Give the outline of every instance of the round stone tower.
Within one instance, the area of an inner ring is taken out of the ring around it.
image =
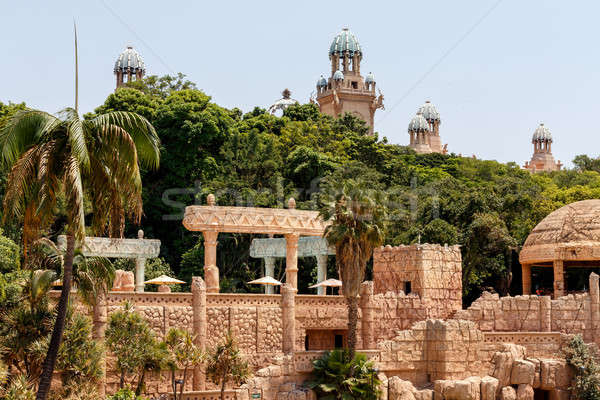
[[[561,170],[562,165],[560,161],[555,162],[551,149],[553,141],[552,135],[549,129],[542,123],[534,132],[532,138],[532,142],[534,150],[531,160],[524,165],[524,168],[532,172],[553,171]]]

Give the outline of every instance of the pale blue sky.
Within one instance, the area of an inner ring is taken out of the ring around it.
[[[554,134],[554,157],[568,163],[581,152],[598,156],[600,141],[597,121],[600,60],[598,49],[600,1],[504,0],[353,1],[166,1],[125,2],[112,0],[60,1],[0,1],[0,101],[26,102],[31,106],[54,112],[73,103],[73,66],[72,19],[77,19],[80,48],[80,87],[81,111],[88,112],[101,103],[114,88],[113,63],[126,44],[131,44],[144,56],[149,74],[184,73],[220,105],[250,110],[256,105],[268,107],[287,86],[298,100],[306,103],[320,75],[330,72],[327,52],[332,38],[345,25],[355,33],[364,51],[363,75],[372,70],[385,97],[386,110],[377,112],[375,129],[394,143],[407,144],[407,124],[419,106],[428,99],[436,105],[442,116],[441,136],[450,151],[492,160],[525,162],[531,155],[530,137],[540,121],[545,123]]]

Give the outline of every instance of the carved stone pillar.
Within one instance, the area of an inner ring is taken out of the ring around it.
[[[564,296],[565,292],[564,275],[564,264],[562,260],[554,260],[553,264],[554,276],[554,299],[557,299],[559,297]]]
[[[286,244],[286,283],[290,285],[292,288],[297,289],[297,275],[298,267],[297,269],[298,255],[298,246],[299,234],[285,234]]]
[[[139,293],[144,292],[145,270],[145,263],[146,259],[141,257],[135,258],[135,291]]]
[[[283,346],[283,352],[286,354],[290,354],[294,352],[295,342],[295,297],[297,290],[288,283],[281,286],[282,304]]]
[[[266,257],[264,258],[265,266],[265,271],[264,275],[267,276],[275,278],[274,277],[274,271],[275,257]],[[274,291],[274,286],[270,285],[264,285],[265,287],[265,293],[268,294],[274,294],[275,290]]]
[[[531,266],[528,264],[522,264],[522,294],[525,295],[529,295],[531,292]]]
[[[93,330],[92,334],[94,341],[100,345],[103,350],[104,348],[105,331],[107,324],[107,316],[108,312],[107,307],[106,295],[102,290],[97,296],[93,309]],[[97,386],[98,394],[100,398],[104,398],[106,394],[106,354],[103,352],[100,363],[102,373]]]
[[[317,282],[321,282],[327,279],[327,263],[328,257],[326,254],[316,255],[317,263]],[[317,294],[322,295],[326,294],[326,288],[321,286],[317,288]]]
[[[551,300],[550,296],[540,296],[540,330],[543,332],[551,332],[551,316],[552,312],[551,305]]]
[[[362,312],[361,325],[361,334],[363,345],[363,350],[377,349],[374,329],[375,325],[374,321],[375,311],[373,282],[363,282],[360,289],[360,304]]]
[[[591,314],[592,330],[591,336],[597,344],[600,340],[598,329],[600,329],[600,292],[599,281],[600,277],[595,273],[591,273],[589,278],[591,306]]]
[[[208,293],[218,293],[220,289],[219,282],[219,270],[216,264],[216,252],[218,232],[210,231],[203,232],[205,250],[204,269],[206,285]]]
[[[206,349],[207,327],[207,306],[206,297],[207,289],[205,283],[201,277],[193,277],[191,286],[192,292],[193,326],[194,344],[203,351]],[[197,366],[193,372],[193,391],[205,390],[206,384],[205,375],[202,370],[202,366]]]

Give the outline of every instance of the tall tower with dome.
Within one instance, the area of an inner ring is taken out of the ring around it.
[[[125,50],[119,55],[115,63],[114,69],[114,73],[116,77],[116,89],[122,86],[126,83],[142,79],[146,73],[145,64],[142,57],[140,55],[132,46],[127,46]]]
[[[409,122],[408,131],[410,138],[409,146],[419,154],[428,153],[447,153],[446,145],[442,146],[439,128],[441,123],[441,119],[440,114],[435,107],[430,101],[426,101],[424,105],[419,108],[415,117]]]
[[[550,131],[542,122],[539,127],[534,132],[532,138],[532,142],[534,150],[531,160],[525,163],[524,168],[532,172],[544,172],[557,171],[561,169],[562,165],[560,161],[555,162],[552,152],[552,147],[553,139]]]
[[[348,112],[364,120],[369,128],[369,133],[373,134],[375,110],[383,107],[383,94],[376,95],[376,84],[374,75],[370,73],[363,79],[360,69],[363,56],[362,50],[356,37],[349,29],[345,28],[335,36],[329,50],[329,57],[331,64],[331,76],[327,79],[322,76],[317,83],[317,94],[316,98],[321,112],[336,117]]]

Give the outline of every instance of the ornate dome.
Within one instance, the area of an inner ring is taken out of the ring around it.
[[[427,120],[425,119],[421,113],[417,113],[417,114],[410,122],[408,127],[408,131],[409,133],[414,132],[428,132],[429,130],[429,124]]]
[[[338,70],[334,73],[333,78],[334,80],[339,81],[343,80],[344,78],[344,74],[339,70]]]
[[[365,79],[365,83],[375,83],[375,77],[373,73],[371,72],[368,73]]]
[[[424,105],[419,108],[418,113],[422,114],[425,119],[430,122],[435,122],[433,121],[441,122],[440,114],[439,113],[435,107],[430,101],[426,101]]]
[[[275,113],[280,110],[282,111],[286,109],[291,105],[298,103],[298,101],[294,99],[291,98],[291,91],[288,90],[290,89],[285,89],[282,93],[283,97],[275,102],[274,104],[270,106],[268,111],[272,114],[276,114]]]
[[[549,214],[532,230],[525,242],[519,256],[521,263],[549,262],[555,260],[557,252],[566,252],[566,258],[586,260],[585,249],[594,248],[594,254],[598,260],[600,245],[600,199],[594,199],[571,203]]]
[[[535,131],[532,138],[532,141],[543,141],[547,140],[551,142],[553,141],[552,136],[550,131],[542,122],[540,125]]]
[[[347,28],[345,28],[334,38],[330,47],[329,54],[330,56],[336,54],[341,56],[344,52],[348,51],[352,57],[355,53],[362,54],[360,46],[358,41],[354,34]]]
[[[142,57],[140,55],[132,46],[128,46],[118,57],[115,63],[114,72],[130,73],[129,72],[135,73],[139,71],[145,73],[145,64]]]
[[[327,85],[327,80],[321,74],[321,76],[317,83],[317,87],[326,87]]]

